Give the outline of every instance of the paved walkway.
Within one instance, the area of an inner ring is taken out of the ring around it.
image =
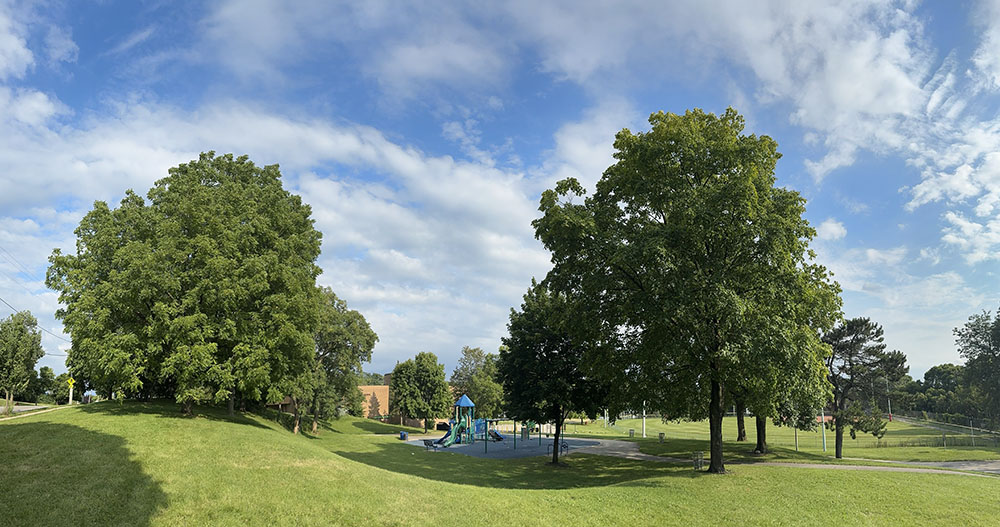
[[[60,406],[56,406],[47,408],[48,409],[33,412],[23,413],[27,410],[20,410],[21,413],[13,416],[0,418],[0,422],[13,419],[24,417],[37,415],[61,409],[70,407],[70,405],[64,405]],[[36,407],[29,407],[32,408],[38,408]],[[15,412],[19,412],[16,409]],[[24,408],[23,406],[19,408]]]
[[[471,445],[455,444],[448,447],[440,447],[436,451],[462,454],[480,458],[503,459],[511,459],[540,456],[551,456],[552,438],[545,438],[540,441],[534,438],[526,441],[522,440],[517,441],[516,448],[512,437],[503,442],[490,442],[486,444],[481,441],[477,441]],[[565,438],[564,440],[568,445],[571,453],[577,451],[584,451],[589,447],[593,447],[601,444],[598,440],[575,438]],[[436,436],[411,436],[407,444],[424,448],[423,439],[439,439],[441,435]]]
[[[932,467],[957,470],[963,470],[981,472],[995,474],[1000,474],[1000,460],[964,461],[932,462],[908,461],[882,460],[857,458],[844,458],[855,461],[865,461],[896,464],[903,465],[915,465],[927,467]]]

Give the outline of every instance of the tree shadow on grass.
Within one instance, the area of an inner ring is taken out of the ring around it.
[[[639,461],[606,456],[574,454],[562,459],[563,464],[555,467],[548,462],[549,457],[535,457],[503,460],[478,458],[445,451],[429,451],[403,443],[369,443],[362,452],[355,443],[333,441],[326,447],[339,456],[378,468],[432,480],[483,487],[510,489],[565,489],[608,486],[629,482],[637,486],[655,486],[654,479],[664,477],[696,478],[704,474],[673,464]]]
[[[120,403],[113,401],[103,401],[79,406],[81,412],[106,415],[151,415],[159,418],[178,419],[207,419],[213,421],[225,422],[248,425],[266,429],[270,428],[238,411],[234,416],[229,416],[226,409],[200,405],[194,407],[192,416],[184,415],[179,405],[170,400],[163,399],[148,401],[135,401],[131,400]]]
[[[356,435],[365,435],[369,434],[382,435],[398,435],[400,431],[405,431],[411,434],[420,434],[423,430],[410,427],[391,424],[369,419],[363,419],[342,417],[319,421],[320,433],[330,432],[335,434]],[[303,418],[304,429],[311,429],[311,417]],[[311,434],[305,434],[312,439],[317,437]],[[429,434],[438,433],[433,430],[428,430]]]
[[[152,517],[167,504],[167,498],[160,485],[142,471],[140,464],[132,459],[123,438],[84,429],[73,425],[32,422],[3,425],[0,429],[0,489],[0,523],[14,525],[67,525],[71,524],[144,526],[149,524]]]
[[[752,453],[756,443],[746,442],[724,442],[723,456],[725,463],[737,463],[742,464],[758,462],[790,461],[803,462],[832,462],[832,457],[828,455],[799,451],[783,447],[769,447],[769,453],[762,455]],[[707,463],[709,456],[710,444],[709,440],[691,439],[668,439],[661,443],[655,440],[639,440],[640,451],[647,454],[684,459],[691,459],[693,451],[703,451]]]

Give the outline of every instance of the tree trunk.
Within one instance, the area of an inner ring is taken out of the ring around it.
[[[843,440],[844,432],[844,424],[842,420],[838,418],[835,418],[835,457],[838,459],[842,459]]]
[[[314,394],[312,405],[312,434],[318,434],[318,419],[319,405],[318,396]]]
[[[735,402],[735,408],[737,420],[738,433],[736,441],[741,442],[746,441],[747,439],[744,417],[746,411],[745,402],[741,399]]]
[[[299,406],[297,398],[292,398],[293,411],[294,415],[293,434],[298,435],[300,430],[300,415]]]
[[[766,432],[767,418],[758,414],[756,417],[756,425],[757,443],[754,452],[759,454],[763,454],[767,453]]]
[[[711,396],[709,412],[710,428],[710,464],[707,472],[721,474],[725,473],[723,458],[723,451],[722,428],[724,412],[724,406],[723,387],[720,381],[713,379],[711,382]],[[713,370],[717,368],[713,363]]]
[[[560,438],[560,434],[563,422],[562,413],[561,409],[558,411],[559,417],[556,418],[556,426],[554,436],[553,450],[552,457],[552,464],[554,465],[558,464],[559,454]]]
[[[5,390],[4,407],[4,414],[9,416],[12,412],[12,403],[11,405],[12,399],[10,390]]]
[[[189,400],[186,400],[183,405],[183,413],[188,416],[192,415],[192,413],[193,401]]]
[[[235,394],[231,394],[228,400],[227,405],[227,410],[230,417],[234,417],[235,403]]]

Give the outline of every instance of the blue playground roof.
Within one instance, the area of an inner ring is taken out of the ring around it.
[[[456,402],[454,406],[459,407],[475,407],[475,404],[469,399],[467,395],[463,394],[461,398]]]

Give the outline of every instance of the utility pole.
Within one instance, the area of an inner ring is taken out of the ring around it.
[[[642,425],[642,437],[645,438],[647,437],[646,432],[646,404],[644,400],[643,404]]]
[[[822,442],[823,452],[827,452],[827,447],[825,431],[826,427],[825,422],[826,424],[825,415],[825,409],[821,407],[821,424]]]
[[[887,402],[888,408],[889,419],[890,423],[892,420],[892,414],[891,401],[889,383],[888,377],[886,375]]]

